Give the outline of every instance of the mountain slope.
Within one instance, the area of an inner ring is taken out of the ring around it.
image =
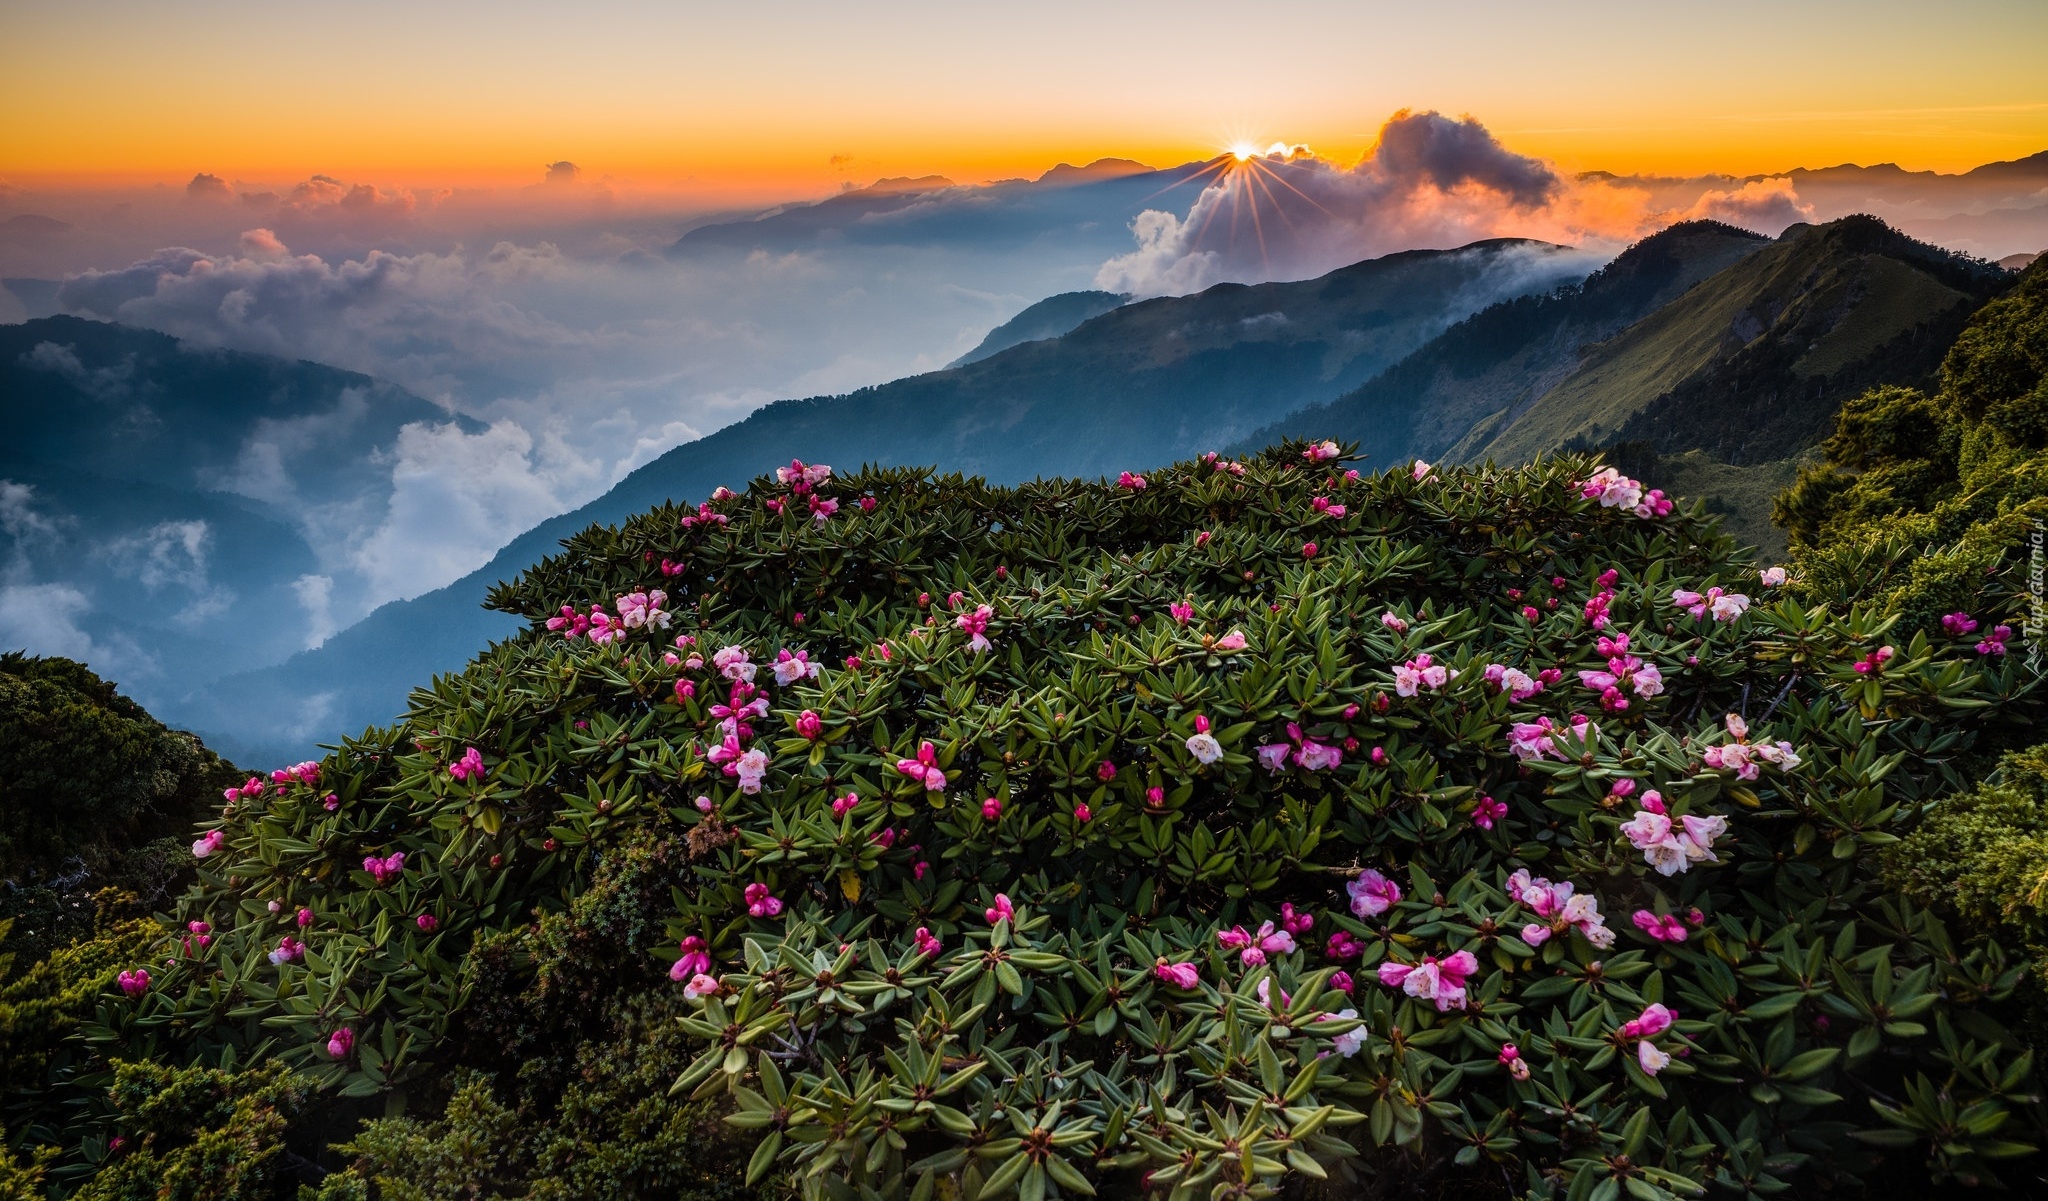
[[[668,500],[699,498],[795,457],[850,467],[862,463],[929,465],[1009,483],[1052,474],[1111,475],[1220,447],[1306,402],[1340,393],[1408,353],[1451,322],[1499,295],[1550,287],[1584,261],[1574,253],[1542,243],[1498,239],[1453,251],[1412,251],[1362,263],[1301,283],[1218,286],[1193,296],[1157,299],[1116,308],[1058,338],[1021,344],[975,363],[838,396],[780,402],[641,467],[598,500],[523,533],[483,567],[444,589],[384,607],[321,646],[277,666],[220,681],[165,712],[227,752],[252,762],[301,753],[315,734],[388,721],[412,684],[457,667],[488,640],[514,632],[517,621],[479,608],[489,588],[556,550],[561,540],[594,524],[609,524]]]
[[[1520,412],[1575,369],[1584,345],[1604,340],[1768,243],[1768,239],[1715,222],[1690,222],[1672,227],[1638,243],[1580,284],[1564,286],[1553,293],[1505,300],[1463,320],[1389,370],[1326,405],[1311,406],[1251,435],[1246,446],[1264,446],[1286,436],[1357,439],[1362,449],[1384,461],[1442,456],[1477,423]]]
[[[1873,218],[1852,217],[1820,226],[1794,226],[1772,246],[1725,271],[1589,353],[1578,369],[1526,409],[1478,426],[1452,450],[1461,459],[1515,461],[1565,446],[1641,440],[1663,453],[1699,449],[1726,463],[1751,464],[1784,459],[1823,436],[1841,401],[1879,383],[1913,384],[1929,380],[1970,314],[2010,281],[2009,273],[1909,239]]]
[[[1030,305],[1008,321],[992,330],[975,348],[947,365],[957,367],[982,360],[1015,345],[1061,336],[1084,322],[1122,305],[1131,299],[1129,295],[1099,291],[1082,291],[1058,294]]]

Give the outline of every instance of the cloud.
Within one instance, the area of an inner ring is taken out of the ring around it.
[[[386,520],[356,547],[353,560],[380,597],[408,597],[479,568],[508,537],[560,511],[562,503],[551,478],[563,467],[576,468],[559,446],[542,446],[537,454],[535,439],[517,423],[502,422],[479,434],[466,434],[456,425],[411,424],[401,429],[392,474],[393,491]]]
[[[548,165],[544,183],[557,186],[574,183],[580,175],[580,168],[573,162],[563,160]]]
[[[1686,219],[1712,219],[1774,237],[1791,225],[1814,220],[1815,206],[1801,202],[1792,180],[1782,177],[1747,181],[1739,190],[1709,190],[1680,215]]]
[[[208,587],[208,553],[211,530],[206,520],[165,521],[140,534],[116,540],[105,547],[104,553],[117,561],[122,573],[136,579],[151,593],[174,587],[197,592]]]
[[[10,541],[9,555],[4,565],[0,565],[0,579],[12,583],[26,582],[30,574],[29,555],[37,548],[55,541],[58,535],[57,523],[34,510],[34,486],[0,478],[0,530]]]
[[[1573,188],[1545,162],[1508,150],[1475,119],[1402,111],[1385,122],[1374,150],[1348,169],[1316,155],[1305,146],[1277,145],[1264,155],[1217,160],[1214,177],[1184,217],[1155,210],[1142,213],[1132,225],[1137,248],[1104,264],[1094,280],[1099,288],[1148,295],[1185,293],[1217,282],[1307,278],[1359,260],[1413,247],[1447,248],[1491,236],[1521,236],[1576,243],[1592,232],[1566,196]]]
[[[195,175],[187,184],[185,190],[186,197],[191,200],[212,203],[232,201],[235,195],[234,190],[225,179],[211,174],[202,172]]]
[[[334,581],[331,576],[309,573],[297,578],[292,585],[295,596],[306,616],[307,626],[306,649],[316,648],[337,630],[338,624],[333,616],[331,603]]]
[[[239,238],[239,246],[244,255],[257,258],[280,257],[289,255],[289,250],[273,231],[267,228],[258,228],[244,231]]]
[[[22,650],[34,655],[63,657],[90,663],[101,675],[126,681],[158,674],[156,659],[139,649],[132,640],[119,634],[100,641],[78,624],[91,610],[85,594],[64,583],[0,585],[0,649]]]

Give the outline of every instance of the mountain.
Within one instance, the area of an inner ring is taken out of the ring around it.
[[[1023,343],[1061,336],[1087,320],[1129,302],[1129,295],[1099,291],[1083,291],[1058,294],[1030,305],[1016,316],[991,331],[975,348],[947,366],[958,367],[987,358],[998,352]]]
[[[686,231],[666,252],[673,259],[736,253],[786,254],[864,245],[907,248],[918,254],[949,248],[978,255],[1026,248],[1041,242],[1082,249],[1097,262],[1132,249],[1131,223],[1146,209],[1184,210],[1215,174],[1219,159],[1158,170],[1124,160],[1101,160],[1085,167],[1057,166],[1035,180],[1012,180],[962,187],[943,177],[883,180],[864,188],[852,188],[820,201],[779,206],[744,220],[705,224]]]
[[[1283,413],[1353,388],[1497,296],[1550,287],[1577,274],[1585,260],[1564,248],[1522,240],[1493,240],[1454,250],[1405,252],[1353,265],[1311,281],[1251,286],[1225,284],[1188,297],[1153,299],[1104,312],[1060,337],[1019,344],[980,361],[839,396],[779,402],[640,467],[598,500],[522,533],[482,568],[445,588],[381,608],[357,625],[280,665],[223,679],[164,713],[249,763],[302,755],[316,736],[386,721],[401,708],[408,687],[460,665],[488,640],[517,632],[517,620],[479,608],[489,588],[551,553],[571,535],[671,500],[696,499],[796,457],[850,467],[861,463],[930,465],[1006,483],[1055,474],[1112,475],[1227,445]]]
[[[1625,446],[1626,469],[1672,491],[1707,498],[1739,534],[1775,554],[1784,538],[1768,524],[1770,497],[1792,480],[1800,454],[1825,434],[1841,402],[1876,384],[1925,384],[1970,315],[2011,281],[2008,271],[1910,239],[1871,217],[1850,217],[1819,226],[1795,226],[1773,243],[1711,222],[1676,226],[1638,244],[1577,288],[1504,302],[1466,319],[1361,389],[1253,434],[1247,445],[1310,432],[1357,440],[1384,457],[1519,462],[1556,449]]]
[[[1286,437],[1333,437],[1357,440],[1364,451],[1382,461],[1442,457],[1476,425],[1526,407],[1577,369],[1584,346],[1603,341],[1659,309],[1705,279],[1769,244],[1766,238],[1719,223],[1699,221],[1673,226],[1634,245],[1581,284],[1566,285],[1551,293],[1507,299],[1461,321],[1381,375],[1325,405],[1310,406],[1252,434],[1243,445],[1264,446]]]
[[[6,540],[0,579],[0,649],[31,648],[89,658],[152,707],[165,705],[174,689],[281,659],[364,606],[345,531],[379,519],[391,489],[388,455],[402,427],[415,422],[466,423],[434,404],[366,376],[305,362],[202,348],[159,333],[66,316],[0,326],[0,533]]]
[[[1872,217],[1849,217],[1820,226],[1794,226],[1767,249],[1740,262],[1588,353],[1575,372],[1525,408],[1477,424],[1451,452],[1461,459],[1514,461],[1567,445],[1642,440],[1663,453],[1699,449],[1724,462],[1741,465],[1786,459],[1825,435],[1842,401],[1876,384],[1925,384],[1972,313],[2009,283],[2009,273],[1906,237]]]

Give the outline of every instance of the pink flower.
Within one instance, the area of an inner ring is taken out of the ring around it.
[[[117,982],[124,995],[131,998],[139,996],[148,989],[150,982],[150,973],[145,969],[138,968],[133,971],[122,971],[117,978]]]
[[[2002,624],[1996,626],[1988,636],[1976,644],[1975,650],[1981,655],[2003,655],[2007,653],[2007,644],[2013,634],[2011,627]],[[1887,646],[1886,651],[1891,650]]]
[[[737,776],[740,789],[744,794],[758,794],[761,790],[764,776],[769,764],[769,757],[765,751],[756,746],[740,756],[730,766],[731,773]]]
[[[1352,993],[1355,987],[1355,982],[1348,972],[1340,970],[1333,973],[1329,979],[1329,984],[1332,989],[1346,993],[1347,995]]]
[[[1507,1068],[1512,1078],[1518,1081],[1524,1081],[1530,1078],[1531,1071],[1526,1061],[1522,1058],[1516,1045],[1512,1043],[1503,1043],[1497,1058],[1498,1062]]]
[[[982,815],[985,820],[992,821],[999,819],[1003,808],[1003,803],[999,798],[991,796],[983,800],[981,808]]]
[[[700,936],[692,935],[683,939],[680,944],[680,958],[673,964],[669,974],[671,979],[679,982],[701,973],[709,973],[712,965],[705,940]]]
[[[1649,937],[1660,942],[1684,942],[1689,937],[1684,921],[1672,915],[1657,915],[1648,910],[1638,909],[1632,916],[1633,923]]]
[[[758,667],[750,661],[748,653],[745,649],[737,646],[727,646],[714,653],[712,660],[714,668],[727,679],[736,682],[752,682]]]
[[[208,832],[192,844],[191,850],[195,858],[207,858],[222,850],[225,844],[225,832],[219,828]]]
[[[715,806],[708,795],[699,795],[693,803],[700,812],[710,813]]]
[[[1281,926],[1291,934],[1303,934],[1313,927],[1314,919],[1312,915],[1297,911],[1291,902],[1282,904]]]
[[[1305,559],[1311,559],[1317,555],[1319,549],[1317,543],[1311,541],[1303,544],[1301,552]]]
[[[420,913],[415,919],[416,926],[421,932],[432,934],[438,927],[438,918],[431,913]]]
[[[1304,739],[1294,753],[1295,762],[1305,770],[1314,771],[1337,768],[1342,762],[1342,751],[1336,746],[1320,743],[1313,739]]]
[[[1440,961],[1433,956],[1425,956],[1421,964],[1409,965],[1389,961],[1381,964],[1378,971],[1383,986],[1402,988],[1407,995],[1434,1002],[1439,1012],[1466,1008],[1466,983],[1479,966],[1476,958],[1470,951],[1459,951]]]
[[[1781,587],[1787,582],[1787,574],[1786,569],[1780,566],[1776,566],[1760,571],[1760,581],[1763,587]]]
[[[615,598],[615,606],[619,611],[619,623],[627,629],[646,628],[650,629],[665,628],[671,623],[671,615],[661,609],[667,598],[665,592],[658,590],[638,591]]]
[[[1184,602],[1171,602],[1168,607],[1171,618],[1179,625],[1187,625],[1192,618],[1194,611],[1192,604]]]
[[[1348,932],[1340,930],[1330,935],[1326,943],[1325,955],[1340,962],[1358,957],[1365,949],[1365,944]]]
[[[1553,883],[1545,879],[1532,877],[1526,869],[1520,869],[1507,882],[1507,891],[1510,897],[1546,922],[1526,924],[1521,933],[1522,940],[1533,946],[1540,945],[1555,934],[1576,930],[1596,949],[1612,947],[1615,933],[1606,926],[1595,896],[1578,893],[1570,882]]]
[[[286,935],[281,938],[278,947],[268,954],[268,959],[274,966],[302,959],[305,947],[302,942],[290,935]]]
[[[685,999],[696,1002],[715,995],[720,991],[721,987],[719,980],[707,973],[698,973],[691,978],[684,990]]]
[[[968,649],[970,653],[980,653],[991,649],[992,645],[985,635],[993,614],[991,606],[984,604],[978,606],[973,612],[961,614],[955,621],[957,628],[970,635]]]
[[[1247,645],[1246,635],[1239,631],[1234,630],[1217,639],[1213,644],[1213,649],[1219,652],[1232,653],[1244,650]]]
[[[1120,475],[1117,482],[1119,486],[1132,491],[1140,491],[1147,487],[1147,482],[1143,476],[1134,474],[1128,471],[1124,471]]]
[[[785,687],[802,680],[816,679],[822,671],[822,664],[809,659],[807,651],[803,650],[792,651],[786,648],[779,651],[777,660],[771,667],[778,686]]]
[[[1088,823],[1092,818],[1092,814],[1089,808],[1084,802],[1076,806],[1074,810],[1074,815],[1077,821],[1081,823]]]
[[[1362,918],[1377,917],[1387,912],[1401,899],[1402,893],[1397,884],[1375,869],[1366,869],[1359,877],[1347,883],[1346,889],[1351,899],[1350,907],[1355,916]]]
[[[1096,773],[1099,779],[1106,782],[1111,780],[1117,775],[1117,769],[1113,761],[1105,759],[1099,765]]]
[[[769,886],[761,882],[754,882],[747,885],[744,890],[744,898],[750,915],[759,918],[770,918],[781,915],[785,903],[772,895]]]
[[[352,1030],[347,1027],[342,1027],[331,1034],[326,1046],[326,1051],[331,1058],[338,1060],[347,1058],[352,1050],[355,1040]]]
[[[1197,987],[1199,980],[1199,970],[1196,964],[1190,962],[1174,964],[1168,962],[1163,956],[1156,960],[1154,971],[1156,978],[1173,987],[1185,990],[1191,990]]]
[[[1422,689],[1439,689],[1458,676],[1458,670],[1435,664],[1431,655],[1422,654],[1407,662],[1392,669],[1396,694],[1403,697],[1413,697]]]
[[[1014,920],[1014,910],[1011,902],[1007,896],[999,893],[994,898],[994,904],[984,912],[988,922],[992,925]]]
[[[1303,453],[1304,459],[1311,463],[1319,462],[1338,457],[1341,453],[1340,448],[1332,441],[1326,440],[1309,446]]]
[[[1294,748],[1288,744],[1283,743],[1259,746],[1255,752],[1258,760],[1269,772],[1277,773],[1284,770],[1287,760]]]
[[[913,759],[902,759],[897,762],[896,769],[902,775],[922,783],[928,791],[943,791],[947,784],[947,776],[937,765],[935,748],[928,740],[920,743],[917,757]]]
[[[309,927],[315,919],[314,911],[307,907],[302,907],[296,912],[296,924],[301,930]]]
[[[1494,828],[1496,821],[1507,814],[1507,805],[1489,796],[1481,796],[1472,816],[1473,824],[1481,829],[1490,830]]]
[[[402,873],[406,857],[405,852],[394,852],[386,857],[367,856],[362,862],[363,870],[373,877],[376,884],[381,887],[396,879]]]
[[[805,739],[815,741],[823,733],[822,720],[814,711],[806,709],[801,712],[795,724],[796,733]]]
[[[1210,531],[1204,530],[1198,532],[1195,541],[1196,547],[1206,546],[1211,540],[1213,536]]]
[[[943,943],[939,938],[931,934],[927,927],[917,927],[914,936],[915,951],[922,956],[933,956],[939,954],[943,948]]]
[[[854,809],[858,803],[858,795],[851,792],[844,796],[834,799],[831,803],[831,810],[835,818],[842,818]]]

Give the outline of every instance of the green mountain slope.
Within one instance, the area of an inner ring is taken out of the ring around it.
[[[1252,435],[1245,444],[1259,447],[1284,436],[1357,439],[1367,452],[1383,460],[1441,457],[1476,424],[1514,417],[1578,367],[1583,346],[1606,339],[1769,243],[1758,235],[1714,222],[1689,222],[1674,226],[1636,244],[1583,282],[1550,293],[1506,300],[1465,319],[1383,374],[1328,404],[1309,407]]]
[[[1641,440],[1664,454],[1698,449],[1725,463],[1756,464],[1786,459],[1823,436],[1841,402],[1875,384],[1926,382],[1971,313],[2010,281],[2007,272],[1909,239],[1870,217],[1852,217],[1820,226],[1792,228],[1771,247],[1736,264],[1589,352],[1578,368],[1523,411],[1478,424],[1451,451],[1458,459],[1516,461],[1565,446]]]

